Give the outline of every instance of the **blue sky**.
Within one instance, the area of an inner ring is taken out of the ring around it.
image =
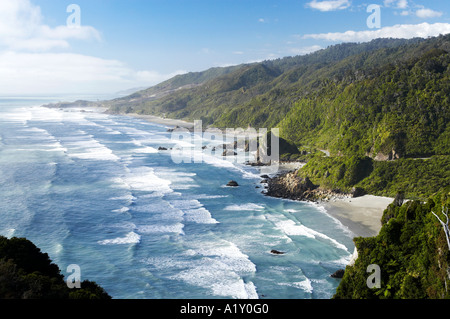
[[[204,70],[214,66],[223,66],[308,53],[340,42],[365,42],[377,37],[394,37],[433,36],[442,33],[450,33],[450,2],[446,0],[371,0],[367,1],[347,0],[309,0],[303,1],[279,0],[70,0],[0,0],[0,95],[19,94],[25,90],[30,94],[93,93],[111,93],[135,87],[150,86],[179,73]],[[80,10],[80,27],[69,28],[66,21],[71,14],[65,11],[70,4],[77,4]],[[380,5],[380,28],[370,28],[366,21],[373,12],[367,12],[367,7],[372,4]]]

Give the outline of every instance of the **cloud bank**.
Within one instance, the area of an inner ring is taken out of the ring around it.
[[[51,27],[43,23],[44,19],[40,7],[34,5],[28,0],[0,0],[0,95],[47,94],[99,94],[112,93],[132,87],[149,86],[156,84],[185,71],[178,71],[171,74],[161,74],[157,72],[148,70],[134,70],[120,61],[107,59],[79,54],[70,53],[72,40],[95,41],[102,41],[101,32],[91,26],[72,26],[62,25]]]
[[[2,0],[0,3],[0,45],[9,49],[16,50],[41,51],[47,51],[58,48],[70,48],[69,40],[77,39],[78,40],[88,40],[93,39],[97,41],[101,40],[100,32],[94,28],[90,26],[69,27],[65,25],[59,26],[52,28],[42,23],[43,19],[40,8],[30,3],[30,0]]]
[[[438,23],[432,24],[426,23],[416,24],[417,25],[409,24],[397,25],[381,28],[376,30],[356,31],[352,31],[329,33],[311,34],[307,34],[302,37],[305,39],[310,39],[323,40],[335,42],[367,42],[377,38],[401,38],[410,39],[416,37],[425,38],[450,33],[450,23]]]

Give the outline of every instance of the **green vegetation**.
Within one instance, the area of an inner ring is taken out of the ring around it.
[[[450,90],[450,56],[450,35],[426,39],[401,40],[397,39],[380,39],[361,44],[352,43],[336,45],[312,54],[226,68],[215,68],[204,72],[181,75],[158,85],[127,97],[102,103],[113,112],[151,114],[190,120],[201,119],[205,125],[213,125],[217,127],[251,127],[280,128],[281,136],[293,142],[301,148],[328,149],[333,155],[364,156],[387,158],[420,157],[435,155],[450,155],[450,100],[448,94]]]
[[[347,266],[344,275],[334,297],[336,299],[389,299],[393,298],[414,299],[446,299],[450,298],[450,292],[448,288],[450,281],[449,269],[450,253],[445,234],[443,228],[433,212],[442,220],[447,220],[443,213],[447,212],[450,202],[450,187],[424,202],[416,201],[409,201],[401,205],[401,201],[397,203],[393,203],[384,211],[382,228],[378,236],[369,238],[355,238],[354,241],[358,251],[358,257],[353,266]],[[372,264],[379,265],[381,272],[381,288],[368,288],[366,283],[370,273],[367,273],[367,267]]]
[[[299,172],[299,176],[304,177],[309,177],[314,184],[330,189],[339,189],[340,191],[350,193],[352,188],[362,188],[366,193],[381,196],[394,197],[400,191],[404,191],[406,198],[425,199],[434,194],[444,187],[450,185],[450,156],[434,156],[429,159],[400,159],[393,161],[375,161],[368,157],[361,157],[357,156],[347,157],[325,157],[317,155],[311,158],[307,164]]]
[[[301,144],[311,144],[330,150],[332,154],[367,155],[374,157],[379,154],[395,158],[450,154],[449,126],[450,114],[450,100],[448,94],[450,87],[450,57],[445,50],[431,49],[422,56],[409,60],[381,66],[367,74],[353,80],[323,83],[323,87],[297,102],[279,125],[282,135]]]
[[[80,289],[69,289],[64,281],[59,269],[57,265],[53,264],[47,254],[42,252],[33,243],[26,239],[22,238],[14,238],[8,239],[4,237],[0,236],[0,299],[110,299],[111,297],[99,286],[95,283],[87,280],[83,281]]]
[[[109,107],[110,113],[127,113],[150,114],[188,120],[202,120],[205,126],[210,125],[221,128],[246,128],[250,126],[257,128],[280,128],[281,137],[293,142],[301,149],[327,149],[332,155],[359,156],[384,159],[428,157],[434,155],[450,155],[450,76],[450,35],[425,39],[379,39],[360,44],[352,43],[340,44],[306,55],[222,68],[213,68],[205,71],[180,75],[155,86],[115,100],[99,102],[102,106]]]

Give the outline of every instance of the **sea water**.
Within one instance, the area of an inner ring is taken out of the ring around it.
[[[354,249],[351,232],[317,205],[267,197],[261,194],[259,168],[223,160],[222,156],[206,156],[201,163],[180,163],[173,159],[170,151],[158,151],[159,146],[176,149],[183,142],[172,139],[167,127],[134,118],[73,109],[50,109],[39,106],[58,99],[6,98],[0,100],[0,235],[8,237],[25,237],[32,241],[56,263],[66,277],[72,273],[66,273],[68,265],[75,264],[81,268],[81,280],[96,281],[114,298],[186,299],[221,298],[331,298],[339,282],[329,276],[348,262]],[[236,188],[225,186],[229,180],[236,180],[240,186]],[[271,250],[283,251],[282,255],[271,254]]]

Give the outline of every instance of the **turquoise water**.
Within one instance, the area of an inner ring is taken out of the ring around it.
[[[157,151],[159,146],[170,148],[186,146],[186,141],[173,140],[166,127],[134,118],[95,113],[41,108],[47,99],[0,99],[0,235],[28,238],[48,254],[66,276],[67,265],[76,264],[81,267],[81,279],[96,281],[114,298],[191,298],[331,298],[339,282],[328,276],[346,265],[354,248],[351,234],[339,222],[327,215],[323,208],[310,204],[265,197],[258,188],[261,173],[258,168],[226,161],[208,154],[201,163],[174,163],[171,152]],[[233,188],[224,186],[230,180],[236,180],[241,187]],[[271,249],[283,251],[284,255],[271,255]]]

